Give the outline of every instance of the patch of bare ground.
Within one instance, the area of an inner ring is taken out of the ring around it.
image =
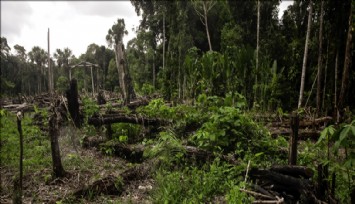
[[[63,178],[52,178],[52,170],[50,165],[43,168],[25,172],[23,180],[23,203],[55,203],[62,200],[66,203],[71,194],[77,190],[82,188],[102,178],[109,176],[119,177],[119,174],[126,170],[134,165],[120,158],[105,155],[95,148],[89,149],[85,149],[80,146],[80,142],[81,132],[73,128],[67,127],[61,130],[61,135],[59,139],[61,151],[61,156],[63,165],[68,174]],[[152,179],[151,180],[135,181],[131,183],[121,195],[99,195],[75,201],[81,203],[149,203],[148,191],[152,189],[153,183]],[[0,171],[1,175],[1,184],[0,203],[12,203],[13,181],[14,176],[17,174],[17,170],[1,167]]]

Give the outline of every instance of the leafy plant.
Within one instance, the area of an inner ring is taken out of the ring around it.
[[[216,196],[220,196],[229,191],[232,186],[231,181],[235,179],[241,172],[238,168],[224,163],[217,159],[211,164],[206,164],[200,169],[196,167],[187,167],[181,170],[173,171],[172,172],[162,169],[159,170],[155,177],[156,183],[156,187],[152,194],[153,202],[163,201],[167,203],[201,203],[212,202]]]

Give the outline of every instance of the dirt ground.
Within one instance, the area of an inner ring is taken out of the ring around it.
[[[23,203],[60,203],[62,199],[67,198],[75,191],[100,179],[111,175],[116,177],[125,170],[135,165],[117,157],[105,155],[95,148],[89,149],[83,149],[80,145],[80,138],[78,138],[79,132],[71,128],[61,129],[61,135],[59,139],[61,151],[62,161],[64,168],[69,174],[64,178],[54,179],[51,177],[52,170],[50,166],[41,170],[25,173],[23,180]],[[154,181],[150,179],[132,182],[121,195],[96,195],[91,198],[80,199],[79,203],[151,203],[149,197],[149,191],[151,191],[154,185]],[[3,167],[0,169],[1,177],[1,184],[0,203],[12,203],[13,185],[14,172]]]

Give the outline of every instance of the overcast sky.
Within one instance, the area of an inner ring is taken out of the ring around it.
[[[39,46],[47,51],[47,31],[50,27],[51,56],[55,51],[55,49],[69,47],[77,58],[81,54],[86,52],[87,46],[92,43],[107,46],[105,38],[109,28],[116,22],[119,17],[125,19],[126,28],[129,34],[123,38],[125,44],[131,39],[135,37],[135,32],[131,30],[138,26],[141,19],[136,13],[132,4],[128,1],[109,1],[105,2],[101,1],[47,1],[36,1],[32,2],[28,1],[1,1],[1,37],[5,37],[13,53],[13,46],[17,44],[24,46],[27,52],[31,50],[33,46]],[[280,8],[279,18],[283,14],[283,10],[293,1],[282,1]]]

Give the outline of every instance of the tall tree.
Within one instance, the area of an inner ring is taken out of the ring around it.
[[[300,90],[298,104],[298,108],[301,108],[303,98],[304,90],[305,78],[306,72],[306,68],[308,52],[308,46],[310,35],[311,26],[312,20],[312,0],[310,0],[309,5],[309,13],[308,18],[307,31],[305,45],[303,61],[302,69],[301,80]]]
[[[203,25],[205,26],[207,38],[208,39],[209,49],[210,51],[214,50],[212,48],[211,39],[209,31],[208,22],[208,14],[212,8],[213,8],[216,3],[215,1],[200,1],[192,0],[193,6],[196,12],[200,17],[200,19]]]
[[[348,88],[349,80],[349,71],[351,63],[351,55],[353,42],[352,44],[352,30],[354,25],[352,23],[353,17],[352,13],[353,9],[352,10],[354,2],[351,2],[350,5],[351,5],[350,8],[348,23],[348,28],[347,35],[345,52],[345,56],[343,70],[342,77],[340,95],[339,93],[338,107],[339,111],[343,112],[342,108],[344,107],[344,102],[346,94]]]
[[[258,0],[257,3],[257,33],[256,50],[256,62],[255,85],[254,102],[256,102],[257,98],[258,82],[258,78],[259,62],[259,41],[260,25],[260,1]]]
[[[56,57],[57,63],[59,67],[64,69],[64,73],[67,77],[68,75],[68,79],[71,80],[70,67],[69,68],[70,59],[73,57],[72,50],[68,48],[64,48],[63,50],[59,49],[56,49],[56,52],[54,53],[54,57],[55,59]]]
[[[125,103],[129,103],[131,99],[135,99],[136,97],[129,71],[128,63],[127,63],[125,51],[123,43],[123,36],[128,34],[128,32],[125,28],[125,24],[124,19],[118,19],[117,21],[108,32],[106,39],[110,47],[114,46],[113,47],[115,51],[116,57],[116,64],[118,72],[120,86],[122,95]]]
[[[47,60],[47,54],[44,49],[43,49],[38,46],[34,46],[30,52],[28,54],[29,57],[31,62],[36,64],[40,74],[38,77],[38,81],[37,86],[38,84],[38,92],[42,92],[43,91],[42,87],[46,87],[45,84],[45,75],[44,66]]]
[[[324,1],[322,0],[321,3],[320,19],[319,32],[319,42],[318,61],[318,72],[317,77],[317,96],[316,100],[317,106],[317,111],[318,115],[321,111],[322,87],[322,54],[323,34],[323,27],[324,5]]]

